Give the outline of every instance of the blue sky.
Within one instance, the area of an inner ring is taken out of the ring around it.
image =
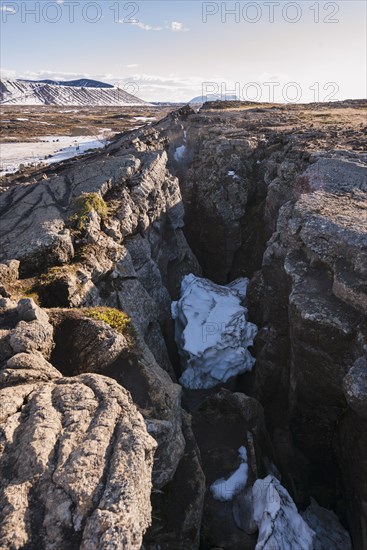
[[[70,79],[85,76],[117,84],[147,100],[186,101],[205,91],[235,93],[243,99],[286,101],[292,99],[304,101],[366,97],[366,2],[350,0],[339,2],[310,1],[241,2],[157,1],[151,0],[132,2],[105,0],[94,2],[87,0],[0,1],[2,22],[1,45],[1,71],[3,77]]]

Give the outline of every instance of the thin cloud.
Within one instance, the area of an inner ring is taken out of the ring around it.
[[[173,21],[165,28],[169,28],[172,32],[186,32],[190,29],[185,28],[183,22]]]
[[[141,73],[133,73],[117,79],[121,87],[128,83],[133,83],[137,85],[139,89],[139,96],[150,101],[171,101],[186,102],[196,96],[200,95],[202,87],[202,78],[190,76],[184,77],[173,74],[167,76]],[[206,80],[210,81],[213,80],[209,78]]]
[[[145,31],[160,31],[164,30],[164,27],[154,26],[149,25],[142,22],[136,21],[135,21],[131,24]]]
[[[1,70],[0,68],[0,78],[3,79],[9,79],[11,80],[16,78],[16,71],[2,68]]]
[[[137,27],[142,30],[147,31],[161,31],[168,30],[175,33],[180,32],[187,32],[189,29],[185,27],[183,23],[178,21],[170,21],[172,22],[165,21],[164,26],[155,26],[145,23],[141,21],[132,21],[132,25]],[[120,23],[124,23],[126,21],[121,20]]]

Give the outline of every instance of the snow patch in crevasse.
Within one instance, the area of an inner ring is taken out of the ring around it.
[[[177,148],[176,149],[174,153],[174,158],[176,162],[180,162],[183,158],[186,152],[187,135],[186,130],[184,132],[183,145],[182,145]]]
[[[184,371],[179,382],[185,387],[191,389],[207,389],[227,381],[231,378],[246,371],[252,370],[255,360],[247,348],[253,344],[253,340],[257,332],[257,326],[247,321],[247,310],[243,305],[247,290],[248,279],[240,278],[226,286],[218,285],[207,279],[200,278],[190,274],[183,278],[181,285],[181,296],[179,300],[172,303],[172,315],[175,322],[175,337]]]
[[[234,172],[236,171],[231,170],[227,172],[227,174],[228,176],[233,178],[234,180],[238,180],[240,179],[238,175]]]
[[[264,479],[258,479],[255,483],[252,490],[253,513],[255,522],[259,529],[259,533],[256,550],[314,550],[316,534],[307,524],[298,512],[295,504],[287,491],[275,477],[268,476]]]
[[[245,447],[240,447],[239,452],[243,464],[227,479],[219,479],[210,486],[211,493],[216,500],[226,502],[233,500],[235,496],[245,500],[249,499],[249,510],[251,510],[251,522],[259,530],[256,550],[324,550],[329,549],[352,550],[351,538],[334,513],[320,506],[311,498],[311,504],[305,512],[299,513],[295,504],[287,491],[276,477],[269,475],[264,479],[258,479],[250,491],[244,492],[248,478],[247,455]]]
[[[214,499],[221,501],[231,501],[235,495],[245,488],[248,478],[248,474],[247,453],[246,448],[243,446],[239,448],[238,452],[242,462],[238,468],[226,479],[223,478],[219,479],[212,484],[210,488]]]

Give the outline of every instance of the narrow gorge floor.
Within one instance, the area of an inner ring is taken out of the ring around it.
[[[35,171],[30,182],[22,174],[7,180],[8,190],[0,195],[0,221],[4,230],[0,260],[1,323],[0,330],[0,400],[4,404],[0,418],[0,465],[3,482],[0,497],[0,545],[17,548],[126,548],[151,550],[218,549],[364,549],[367,544],[367,355],[366,322],[367,210],[365,101],[305,106],[205,104],[198,113],[186,107],[153,124],[124,135],[100,152]]]

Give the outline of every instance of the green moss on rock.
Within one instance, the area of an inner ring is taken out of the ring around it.
[[[69,220],[72,224],[76,226],[78,230],[83,230],[85,227],[90,213],[94,210],[99,215],[102,220],[106,218],[108,214],[108,207],[106,203],[99,193],[84,193],[75,199],[74,200],[72,206],[73,212]]]
[[[21,298],[29,298],[33,300],[37,305],[40,305],[40,298],[36,288],[34,287],[30,287],[24,291],[24,296],[21,296]]]
[[[84,312],[85,315],[90,318],[98,321],[102,321],[109,325],[110,327],[127,336],[133,336],[133,327],[132,322],[129,316],[123,312],[118,310],[114,308],[102,307],[97,307],[93,308],[87,309]]]

